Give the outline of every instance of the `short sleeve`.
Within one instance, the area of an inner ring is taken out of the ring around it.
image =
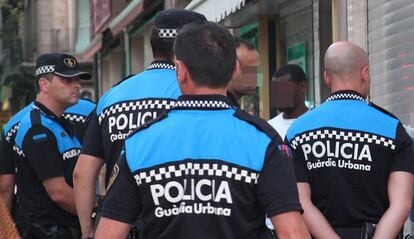
[[[116,165],[115,163],[109,184],[109,188],[107,194],[106,194],[102,211],[102,216],[108,218],[130,224],[133,224],[136,220],[141,210],[141,202],[139,198],[139,191],[134,179],[126,162],[125,155],[123,155]]]
[[[84,154],[94,156],[100,158],[104,158],[103,138],[101,129],[96,112],[96,108],[92,114],[89,121],[87,130],[83,138],[83,142],[82,149],[81,153]]]
[[[25,155],[29,162],[32,166],[38,178],[42,181],[50,178],[57,177],[65,176],[64,172],[64,168],[62,159],[57,147],[56,139],[52,132],[43,126],[38,126],[30,129],[24,139],[23,148]]]
[[[395,150],[392,159],[391,167],[391,171],[405,171],[409,172],[414,173],[414,155],[412,145],[412,140],[400,122],[397,127],[396,137],[395,144]]]
[[[13,146],[12,142],[8,142],[5,136],[3,131],[0,137],[0,174],[14,174],[15,172],[15,166],[16,154],[13,150]]]
[[[269,217],[271,217],[283,213],[291,211],[302,211],[301,205],[300,205],[294,172],[292,163],[291,152],[289,148],[285,144],[281,144],[279,140],[273,140],[267,150],[265,162],[263,169],[258,180],[258,184],[257,188],[259,201]]]
[[[285,144],[288,145],[292,153],[293,162],[294,170],[297,182],[307,182],[309,181],[307,171],[306,164],[306,160],[304,159],[304,155],[302,149],[302,148],[297,147],[295,150],[292,146],[287,140],[287,137],[285,137]]]

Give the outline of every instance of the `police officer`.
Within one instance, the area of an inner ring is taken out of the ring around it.
[[[73,125],[61,117],[65,110],[79,101],[80,79],[91,79],[90,74],[79,71],[77,60],[71,55],[60,53],[51,53],[38,56],[36,63],[36,81],[39,91],[33,104],[33,108],[22,117],[15,139],[15,144],[13,148],[19,156],[16,162],[17,173],[16,178],[17,187],[19,191],[19,207],[23,208],[27,216],[26,221],[27,229],[23,236],[25,238],[80,238],[79,222],[77,218],[73,191],[70,186],[72,182],[72,169],[80,151],[80,144],[75,132]]]
[[[226,239],[239,238],[262,238],[268,232],[264,222],[265,211],[272,219],[280,238],[309,238],[305,225],[300,216],[301,211],[290,158],[277,147],[282,148],[280,137],[266,122],[234,108],[226,96],[226,87],[234,72],[236,63],[236,53],[231,34],[224,28],[213,22],[187,24],[178,34],[174,47],[176,57],[177,77],[183,95],[179,97],[175,107],[155,120],[142,127],[126,139],[121,159],[114,169],[114,176],[111,181],[96,234],[96,239],[109,238],[124,238],[131,223],[140,213],[146,223],[142,233],[142,239],[163,238],[222,238]]]
[[[8,209],[11,210],[15,181],[15,161],[17,156],[13,149],[14,138],[17,132],[21,119],[26,113],[32,109],[34,103],[31,103],[13,116],[4,127],[0,139],[0,193],[4,199]],[[81,98],[77,104],[68,108],[62,116],[74,125],[78,138],[82,142],[83,135],[88,125],[89,117],[96,105],[91,101]]]
[[[332,44],[325,53],[325,66],[324,79],[333,92],[322,105],[304,114],[293,123],[287,132],[287,138],[295,152],[294,160],[300,198],[304,211],[303,215],[308,227],[315,238],[359,238],[363,235],[373,234],[375,238],[396,238],[408,215],[414,187],[413,183],[414,161],[410,138],[397,118],[379,107],[365,102],[370,88],[370,79],[367,54],[364,50],[350,42],[343,41]]]
[[[170,108],[180,92],[176,79],[175,67],[173,63],[173,43],[178,30],[185,24],[196,21],[206,21],[205,17],[201,14],[185,10],[170,9],[158,13],[155,18],[151,39],[151,43],[154,60],[145,71],[121,82],[102,96],[93,115],[85,137],[81,155],[74,171],[75,192],[78,212],[82,228],[83,237],[93,237],[93,229],[91,216],[95,201],[95,182],[100,168],[105,162],[106,166],[106,182],[108,182],[114,163],[119,157],[122,145],[124,140],[130,132],[160,115],[162,111]]]

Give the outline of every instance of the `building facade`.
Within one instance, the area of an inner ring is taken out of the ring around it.
[[[350,40],[364,48],[369,54],[371,66],[372,84],[370,99],[398,116],[406,124],[414,124],[413,116],[414,108],[411,102],[413,87],[411,59],[410,36],[414,33],[410,11],[414,8],[414,3],[408,0],[395,1],[377,0],[198,0],[147,1],[143,0],[118,1],[101,0],[89,0],[91,9],[90,40],[83,52],[84,59],[93,59],[97,83],[95,92],[98,97],[124,77],[142,71],[151,62],[152,58],[149,42],[154,15],[160,10],[174,7],[190,9],[204,14],[210,20],[226,26],[233,34],[238,35],[255,43],[260,53],[260,68],[257,72],[257,95],[242,98],[241,104],[243,108],[268,120],[277,114],[277,109],[270,102],[275,93],[272,89],[271,77],[274,71],[283,64],[291,63],[298,64],[304,69],[308,78],[308,90],[306,98],[308,106],[317,106],[323,102],[330,93],[323,79],[323,56],[328,46],[333,42],[340,40]]]

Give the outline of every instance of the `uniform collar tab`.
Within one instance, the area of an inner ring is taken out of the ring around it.
[[[165,60],[163,61],[159,60],[157,61],[153,61],[149,66],[147,69],[147,70],[162,69],[167,69],[174,70],[176,69],[174,64],[172,62]]]
[[[339,100],[354,100],[365,101],[364,97],[359,93],[355,91],[351,90],[340,90],[342,91],[337,91],[332,93],[327,99],[326,101]]]
[[[38,109],[43,115],[60,123],[69,135],[72,137],[74,136],[74,129],[72,124],[66,121],[63,117],[59,117],[50,110],[44,105],[37,101],[34,101],[33,107],[34,109]]]
[[[38,109],[41,113],[50,118],[54,119],[58,119],[61,117],[58,117],[50,110],[44,105],[41,103],[37,101],[34,101],[33,109],[34,107],[34,109]]]
[[[175,104],[174,108],[177,109],[177,108],[182,109],[205,109],[209,110],[228,109],[233,108],[231,103],[229,99],[226,97],[222,95],[183,95],[178,98],[178,100]]]

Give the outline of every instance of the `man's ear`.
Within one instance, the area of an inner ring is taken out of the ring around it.
[[[46,78],[43,77],[39,78],[38,82],[39,86],[39,90],[43,92],[47,92],[46,93],[48,92],[48,88],[50,81]]]
[[[360,71],[360,77],[362,81],[364,81],[365,84],[366,82],[369,78],[369,68],[368,66],[364,66]]]
[[[180,60],[175,60],[176,72],[177,79],[179,83],[182,83],[186,81],[188,77],[188,70],[184,63]]]
[[[331,84],[332,84],[331,80],[326,70],[324,72],[324,80],[328,87],[331,88]]]
[[[236,57],[236,61],[232,76],[232,80],[236,79],[237,77],[241,75],[241,66],[239,61]]]

